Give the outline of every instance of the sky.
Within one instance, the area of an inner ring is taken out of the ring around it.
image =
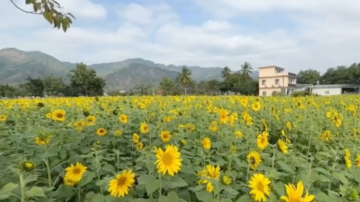
[[[1,0],[0,5],[0,48],[12,47],[26,51],[40,51],[53,56],[62,61],[91,64],[120,61],[131,58],[141,58],[168,65],[170,64],[209,67],[222,67],[227,66],[234,71],[239,69],[244,62],[249,62],[255,71],[260,66],[274,65],[282,67],[287,71],[296,73],[300,70],[315,69],[323,73],[327,68],[342,65],[348,66],[359,61],[360,49],[360,0],[354,0],[203,0],[57,0],[63,7],[62,11],[72,13],[76,18],[70,29],[65,33],[61,30],[54,29],[42,16],[23,13],[15,8],[9,0]],[[27,10],[32,9],[24,4],[25,0],[15,0],[19,6]]]

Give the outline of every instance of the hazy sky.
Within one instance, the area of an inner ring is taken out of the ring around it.
[[[40,16],[25,14],[18,10],[7,0],[1,0],[0,5],[0,48],[13,47],[27,51],[38,50],[49,54],[63,61],[93,63],[118,61],[130,58],[142,58],[165,64],[211,66],[227,66],[236,71],[244,61],[250,62],[255,70],[258,66],[276,65],[296,73],[301,69],[313,68],[323,72],[329,67],[340,65],[349,65],[355,62],[360,62],[360,0],[216,0],[62,0],[58,0],[66,11],[72,12],[77,18],[67,33],[54,29]],[[32,10],[24,5],[25,0],[18,0],[24,9]]]

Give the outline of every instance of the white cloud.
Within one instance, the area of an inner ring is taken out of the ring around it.
[[[62,0],[60,3],[63,8],[64,11],[72,13],[77,19],[85,18],[86,19],[102,19],[106,17],[107,16],[107,12],[104,6],[98,3],[94,3],[90,0]]]
[[[255,0],[251,1],[207,0],[208,4],[202,7],[215,14],[228,14],[221,17],[228,17],[250,13],[256,15],[269,11],[286,11],[283,17],[293,21],[293,28],[279,27],[269,31],[246,30],[243,24],[234,24],[234,19],[220,19],[215,15],[201,23],[189,25],[172,8],[165,4],[143,5],[134,3],[120,6],[117,11],[121,20],[115,21],[112,17],[111,25],[117,25],[111,28],[100,26],[96,22],[93,27],[80,26],[84,19],[80,18],[65,34],[59,30],[53,30],[41,16],[35,16],[19,12],[14,14],[14,8],[8,2],[0,1],[0,18],[4,19],[3,7],[10,17],[8,23],[0,23],[0,48],[13,47],[25,50],[38,50],[52,55],[64,61],[94,63],[117,61],[137,57],[152,60],[159,63],[184,65],[217,66],[229,66],[236,71],[244,61],[250,62],[254,68],[271,64],[279,65],[290,71],[297,72],[301,69],[313,68],[323,70],[331,66],[342,65],[348,65],[358,60],[360,41],[360,19],[355,9],[359,1],[345,0],[340,3],[334,0],[328,0],[326,4],[321,0],[287,1],[283,0],[265,1]],[[90,5],[84,9],[92,12],[98,19],[106,15],[106,10],[100,14],[95,12],[101,5],[89,3],[77,4],[86,0],[64,0],[63,6],[70,10],[75,8],[79,5]],[[78,15],[92,17],[84,11],[78,11]],[[185,16],[188,20],[197,16]],[[201,0],[196,0],[201,4]]]
[[[232,28],[232,25],[227,21],[218,21],[208,20],[210,21],[206,21],[202,26],[205,30],[209,31],[222,32],[233,29]]]
[[[125,6],[125,8],[121,9],[119,12],[120,17],[123,17],[125,21],[126,20],[133,23],[142,24],[150,24],[152,21],[153,14],[152,10],[148,9],[141,5],[133,3],[130,4]]]
[[[354,15],[360,16],[358,9],[360,5],[360,1],[354,0],[341,0],[343,1],[335,0],[297,0],[293,1],[285,0],[254,0],[250,1],[246,0],[196,0],[194,1],[204,9],[212,13],[219,15],[223,17],[232,17],[252,13],[261,13],[273,11],[303,12],[315,14],[319,16],[326,14],[327,15],[349,14]]]

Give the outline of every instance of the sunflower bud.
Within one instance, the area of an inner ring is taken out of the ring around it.
[[[34,163],[29,161],[24,161],[26,162],[23,162],[22,166],[24,170],[29,172],[33,170],[35,168],[35,164]]]

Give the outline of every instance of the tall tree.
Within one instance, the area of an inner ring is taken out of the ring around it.
[[[43,82],[45,86],[45,91],[47,95],[55,95],[64,94],[64,90],[66,87],[65,83],[63,82],[62,78],[54,75],[49,75],[44,78],[43,77]]]
[[[61,6],[57,1],[53,0],[25,0],[25,4],[27,5],[31,5],[33,9],[31,11],[22,9],[21,7],[14,2],[14,0],[10,0],[10,1],[17,9],[21,11],[29,14],[42,15],[50,24],[59,29],[62,28],[65,33],[72,23],[72,19],[76,19],[75,18],[71,13],[64,13],[60,12]]]
[[[182,86],[184,90],[184,94],[187,95],[187,91],[190,86],[192,82],[191,76],[192,72],[188,68],[184,66],[182,69],[181,73],[178,74],[177,81]]]
[[[163,95],[170,95],[174,94],[174,89],[175,85],[174,81],[167,77],[163,77],[159,85],[159,89],[161,90]]]
[[[298,73],[297,78],[297,83],[304,84],[311,84],[315,83],[320,80],[321,76],[320,77],[320,72],[316,71],[318,70],[309,69],[307,70],[302,70]]]
[[[43,82],[40,78],[35,79],[29,76],[28,75],[26,84],[29,88],[30,92],[32,96],[36,96],[43,97],[44,95],[45,86]]]
[[[242,77],[244,80],[244,82],[247,82],[248,79],[251,78],[250,76],[252,72],[252,68],[250,64],[251,63],[246,62],[245,61],[243,65],[241,65],[241,71],[240,69],[242,76]]]
[[[222,71],[222,78],[225,80],[230,77],[231,73],[231,71],[229,67],[225,66]]]
[[[78,63],[75,68],[71,70],[70,71],[67,75],[70,81],[71,85],[71,86],[76,93],[88,96],[89,95],[103,95],[104,91],[105,83],[104,79],[97,76],[95,70],[88,68],[85,64],[81,63]]]
[[[225,66],[222,71],[222,77],[224,80],[224,81],[221,85],[221,87],[222,91],[226,92],[228,94],[231,87],[230,86],[229,80],[231,76],[232,75],[231,70],[229,67]]]
[[[206,83],[208,83],[208,87],[211,94],[218,94],[220,90],[219,87],[220,83],[221,82],[215,79],[211,79],[213,80],[210,80]]]
[[[16,94],[17,89],[14,87],[10,86],[6,84],[7,85],[0,85],[0,97],[14,97]]]

